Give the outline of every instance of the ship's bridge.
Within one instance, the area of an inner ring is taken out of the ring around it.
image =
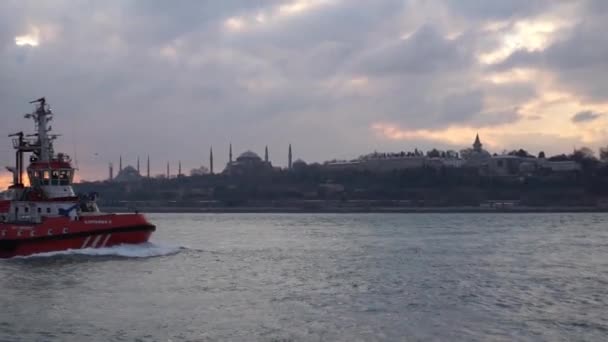
[[[31,163],[27,170],[29,179],[32,186],[68,186],[72,184],[74,174],[74,170],[69,162],[65,160],[53,160],[46,162],[40,161]]]

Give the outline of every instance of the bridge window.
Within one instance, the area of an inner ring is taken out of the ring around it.
[[[71,175],[71,171],[67,170],[62,170],[60,171],[59,172],[59,184],[62,185],[69,185],[70,183]]]
[[[40,181],[41,173],[37,171],[29,171],[28,174],[30,181],[31,184],[34,185],[40,185]]]
[[[55,170],[51,171],[51,185],[59,185],[59,171]]]
[[[49,180],[50,176],[49,171],[43,171],[43,177],[41,181],[41,185],[49,185]]]

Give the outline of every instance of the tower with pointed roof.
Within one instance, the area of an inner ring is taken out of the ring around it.
[[[479,134],[477,134],[475,140],[473,144],[473,150],[477,152],[481,152],[482,150],[482,146],[483,146],[481,142],[480,141]]]
[[[265,153],[264,160],[267,164],[269,161],[269,157],[268,146],[265,147]]]

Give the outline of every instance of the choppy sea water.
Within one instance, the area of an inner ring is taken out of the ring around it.
[[[608,340],[608,214],[376,214],[328,215],[306,214],[159,214],[149,215],[158,228],[150,244],[58,253],[0,261],[0,341],[392,341],[443,340],[447,341]]]

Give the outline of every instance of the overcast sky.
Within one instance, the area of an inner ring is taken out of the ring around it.
[[[470,145],[478,131],[486,148],[493,153],[523,147],[534,153],[543,150],[550,154],[569,152],[575,147],[605,145],[608,107],[608,0],[494,0],[181,0],[40,1],[0,0],[0,127],[4,142],[0,147],[0,160],[5,164],[13,163],[7,133],[34,128],[21,115],[33,108],[26,102],[45,95],[55,113],[54,132],[64,134],[55,147],[76,157],[83,179],[99,179],[107,176],[107,163],[113,161],[116,167],[121,153],[126,166],[150,154],[154,174],[163,172],[166,161],[182,161],[185,170],[208,164],[209,147],[213,145],[216,169],[224,168],[230,141],[236,155],[250,149],[261,155],[268,144],[273,164],[286,165],[288,144],[292,143],[295,157],[309,162],[354,157],[367,152],[441,148],[461,149]]]

